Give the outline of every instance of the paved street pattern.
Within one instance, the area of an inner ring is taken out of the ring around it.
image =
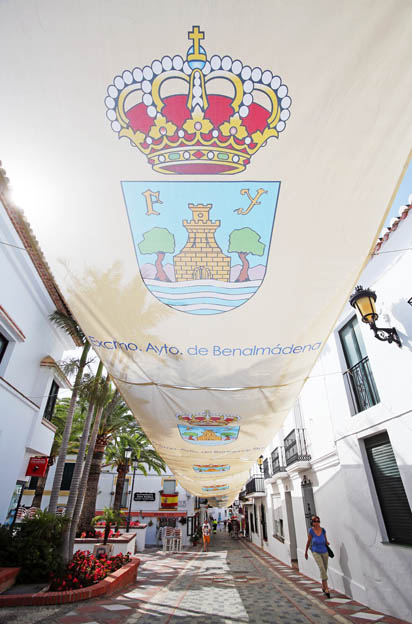
[[[15,607],[0,610],[0,624],[221,624],[334,624],[378,622],[382,624],[401,624],[401,621],[373,611],[341,594],[331,591],[331,599],[325,599],[318,582],[308,578],[246,541],[232,539],[225,532],[214,535],[209,553],[203,553],[197,548],[185,552],[172,554],[155,551],[139,554],[141,562],[136,583],[112,596],[59,607]]]

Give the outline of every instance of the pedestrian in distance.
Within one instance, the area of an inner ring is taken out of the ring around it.
[[[207,518],[206,518],[202,526],[203,546],[203,550],[204,552],[208,552],[210,542],[211,526]]]
[[[321,579],[323,592],[327,598],[330,598],[330,594],[328,586],[328,579],[327,572],[329,555],[328,552],[328,548],[329,542],[328,542],[325,529],[320,526],[320,520],[318,516],[313,516],[311,520],[311,527],[308,533],[308,537],[305,550],[305,559],[308,559],[308,549],[310,548],[313,556],[319,568]]]
[[[229,536],[231,535],[232,529],[232,521],[229,519],[227,524]]]
[[[213,534],[216,534],[217,530],[217,526],[218,524],[216,519],[213,519],[212,522],[213,530]]]

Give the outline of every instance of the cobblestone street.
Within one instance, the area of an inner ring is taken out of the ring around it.
[[[258,624],[317,624],[377,622],[384,624],[393,624],[401,621],[378,613],[332,591],[330,601],[323,596],[319,583],[307,578],[243,540],[235,541],[224,533],[219,533],[213,537],[210,553],[202,553],[198,549],[178,554],[155,552],[142,554],[137,582],[125,591],[105,599],[99,599],[58,607],[25,607],[5,608],[0,611],[0,624],[136,624],[147,624],[151,623],[170,624],[195,622],[199,624],[234,624],[238,622]]]

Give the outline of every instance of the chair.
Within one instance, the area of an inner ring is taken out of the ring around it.
[[[163,551],[171,551],[173,547],[173,541],[174,533],[173,535],[174,529],[168,526],[163,528]]]
[[[172,550],[175,551],[180,551],[182,547],[182,529],[180,528],[175,528],[173,531],[173,537]]]

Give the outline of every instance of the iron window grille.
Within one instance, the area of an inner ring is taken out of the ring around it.
[[[308,453],[304,430],[303,428],[298,428],[293,430],[292,430],[284,440],[284,446],[286,466],[289,466],[298,461],[309,461],[312,456]]]
[[[375,383],[368,356],[366,356],[344,373],[348,382],[352,403],[356,413],[363,411],[375,405],[380,402],[379,395]]]
[[[284,453],[284,448],[285,447],[281,446],[274,449],[271,454],[272,468],[272,474],[274,475],[280,472],[284,472],[286,469],[286,465]]]
[[[263,462],[263,474],[265,479],[270,478],[271,475],[270,472],[269,460],[266,458]]]

